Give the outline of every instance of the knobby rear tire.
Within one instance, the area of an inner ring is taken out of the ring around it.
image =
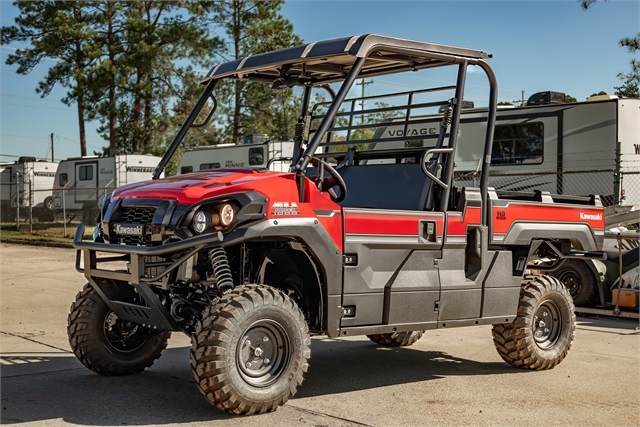
[[[308,368],[310,338],[307,324],[301,311],[292,299],[279,290],[265,286],[248,285],[236,288],[205,311],[201,322],[197,325],[190,354],[192,374],[201,393],[212,404],[228,413],[247,415],[274,411],[296,393],[298,387],[303,381],[303,376]]]
[[[564,359],[571,347],[575,329],[575,318],[573,301],[567,289],[557,278],[546,275],[527,275],[524,279],[520,295],[520,301],[516,319],[511,323],[493,325],[492,333],[495,346],[503,360],[515,367],[533,370],[543,370],[552,369]]]

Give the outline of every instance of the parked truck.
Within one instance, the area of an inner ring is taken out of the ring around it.
[[[110,155],[100,156],[89,156],[65,159],[60,162],[55,173],[55,179],[53,183],[53,209],[60,213],[64,210],[66,213],[83,214],[87,224],[93,224],[98,214],[102,200],[116,188],[123,185],[148,180],[161,158],[155,156],[138,154],[128,154],[117,152]]]
[[[31,215],[43,220],[51,217],[52,207],[52,187],[58,163],[45,161],[37,161],[35,157],[26,157],[21,157],[15,162],[0,164],[0,209],[3,222],[15,220],[18,210],[24,215]]]
[[[274,411],[296,393],[308,368],[311,334],[336,338],[364,335],[381,346],[413,345],[427,330],[491,324],[494,344],[501,358],[513,366],[533,370],[552,369],[569,354],[575,327],[574,305],[565,287],[554,276],[526,274],[530,263],[542,255],[558,258],[603,259],[604,212],[599,196],[573,197],[540,191],[513,193],[489,187],[498,83],[483,51],[375,35],[365,35],[317,42],[217,65],[205,76],[203,94],[148,181],[122,186],[105,198],[94,242],[82,242],[83,225],[75,232],[76,268],[89,280],[72,305],[68,319],[68,336],[75,355],[87,368],[104,375],[126,375],[143,371],[160,356],[172,331],[191,336],[191,372],[202,395],[218,408],[237,415]],[[163,170],[222,79],[261,82],[280,90],[298,85],[302,90],[301,110],[294,138],[292,173],[242,168],[206,170],[160,179]],[[480,142],[483,159],[478,187],[452,185],[466,75],[470,65],[488,76],[489,105]],[[356,79],[400,73],[425,72],[442,68],[452,69],[457,77],[451,84],[396,94],[406,98],[403,106],[368,105],[346,98]],[[361,116],[383,119],[390,110],[405,113],[404,126],[410,126],[413,110],[444,107],[439,133],[362,139],[363,130],[382,126]],[[326,109],[312,106],[312,91],[326,89],[331,82],[338,88]],[[388,150],[371,146],[388,142]],[[436,98],[421,101],[423,93]]]

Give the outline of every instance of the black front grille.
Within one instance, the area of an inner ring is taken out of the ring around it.
[[[119,244],[129,245],[136,246],[151,246],[151,241],[150,236],[143,235],[141,236],[126,236],[117,236],[119,240],[118,241]]]
[[[124,224],[151,224],[157,207],[152,206],[144,207],[135,207],[121,206],[120,222]]]
[[[157,208],[156,206],[120,206],[120,218],[116,221],[121,224],[142,225],[152,224],[153,218]],[[141,236],[117,235],[117,243],[120,244],[135,246],[152,246],[150,235],[144,234]]]

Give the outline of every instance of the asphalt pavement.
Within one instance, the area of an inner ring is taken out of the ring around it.
[[[74,250],[4,244],[0,245],[0,315],[1,423],[46,426],[82,425],[105,426],[356,426],[640,426],[640,334],[637,320],[579,317],[575,340],[567,358],[552,371],[532,372],[512,368],[501,360],[493,346],[489,326],[430,331],[416,344],[408,348],[392,349],[377,346],[364,337],[336,340],[318,337],[312,339],[310,368],[297,395],[275,413],[248,417],[229,416],[207,403],[197,390],[189,369],[189,338],[175,333],[161,358],[144,373],[127,377],[103,377],[84,368],[71,352],[66,333],[66,320],[70,304],[85,282],[82,275],[74,271]]]

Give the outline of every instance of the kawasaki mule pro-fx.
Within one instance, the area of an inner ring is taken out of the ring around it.
[[[494,345],[505,362],[527,369],[551,369],[566,356],[573,338],[575,319],[571,297],[557,279],[544,275],[524,275],[529,261],[543,252],[547,258],[601,258],[604,221],[599,196],[575,197],[559,196],[543,191],[512,193],[496,191],[486,184],[492,157],[510,151],[519,163],[529,161],[527,135],[517,135],[496,154],[492,148],[498,83],[482,51],[374,35],[366,35],[319,42],[236,60],[214,67],[203,80],[205,91],[155,171],[152,180],[121,187],[105,200],[93,242],[82,242],[83,226],[78,227],[74,244],[77,251],[76,267],[89,281],[73,303],[67,324],[72,351],[87,368],[104,375],[125,375],[143,371],[160,356],[172,331],[181,331],[192,337],[191,368],[198,388],[209,402],[233,414],[272,412],[294,395],[308,367],[310,335],[337,337],[364,335],[382,346],[413,345],[428,329],[493,324]],[[204,125],[195,121],[222,78],[272,85],[274,89],[302,88],[301,110],[295,130],[291,172],[244,168],[205,170],[159,180],[161,172],[190,128]],[[485,72],[490,90],[485,133],[477,136],[477,153],[461,160],[483,165],[479,188],[454,186],[453,171],[465,79],[470,65]],[[346,98],[356,79],[412,72],[451,74],[452,85],[350,99]],[[325,94],[331,101],[312,95],[312,89]],[[340,84],[336,93],[330,83]]]

